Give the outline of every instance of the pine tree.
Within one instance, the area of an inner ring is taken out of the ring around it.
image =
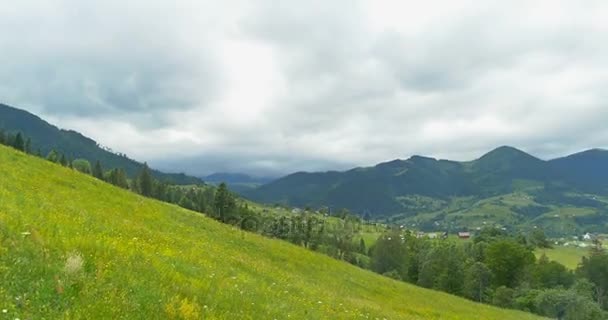
[[[67,166],[68,164],[68,162],[64,154],[62,154],[59,162],[62,166]]]
[[[151,172],[146,162],[144,165],[138,177],[138,184],[139,190],[141,194],[149,198],[152,194],[153,186],[153,177],[151,176]]]
[[[93,176],[98,179],[100,180],[104,180],[103,170],[101,164],[99,160],[97,160],[93,169]]]
[[[29,154],[31,154],[31,139],[28,137],[25,142],[25,147],[24,151]]]
[[[236,204],[234,199],[232,195],[228,189],[226,183],[221,183],[218,188],[215,195],[214,204],[216,211],[217,209],[218,216],[221,221],[226,221],[228,216],[235,210]]]
[[[7,140],[5,133],[3,129],[0,129],[0,144],[5,145],[6,143],[6,138]]]
[[[25,143],[21,133],[19,131],[16,136],[13,145],[14,148],[21,151],[25,151]]]

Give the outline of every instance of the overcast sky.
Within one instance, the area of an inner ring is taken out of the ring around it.
[[[197,174],[226,171],[274,175],[303,170],[341,169],[419,154],[458,160],[471,160],[499,145],[512,145],[545,159],[592,147],[608,147],[608,1],[406,1],[402,0],[214,1],[143,1],[20,0],[0,7],[0,101],[35,113],[61,127],[75,129],[118,151],[162,169]]]

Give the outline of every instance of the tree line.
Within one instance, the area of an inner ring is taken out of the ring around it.
[[[437,240],[419,239],[407,232],[391,231],[382,236],[370,250],[372,270],[390,277],[424,287],[457,295],[476,301],[495,305],[500,307],[518,309],[557,319],[580,320],[608,319],[608,256],[598,240],[591,250],[589,256],[583,258],[576,271],[571,271],[561,264],[550,260],[544,255],[536,259],[533,250],[539,245],[532,238],[519,235],[510,235],[500,229],[484,229],[469,242],[462,243],[446,240]]]

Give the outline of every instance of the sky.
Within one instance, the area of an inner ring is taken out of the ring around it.
[[[0,8],[0,102],[30,111],[63,128],[75,129],[109,147],[162,170],[202,175],[217,172],[242,172],[262,176],[276,176],[297,171],[338,170],[417,155],[456,160],[472,160],[500,145],[511,145],[546,159],[590,148],[608,148],[608,2],[601,0],[575,1],[407,1],[403,0],[215,1],[143,1],[20,0]]]

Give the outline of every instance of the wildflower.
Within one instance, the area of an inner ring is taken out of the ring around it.
[[[6,313],[9,311],[6,309],[2,309],[2,313]]]

